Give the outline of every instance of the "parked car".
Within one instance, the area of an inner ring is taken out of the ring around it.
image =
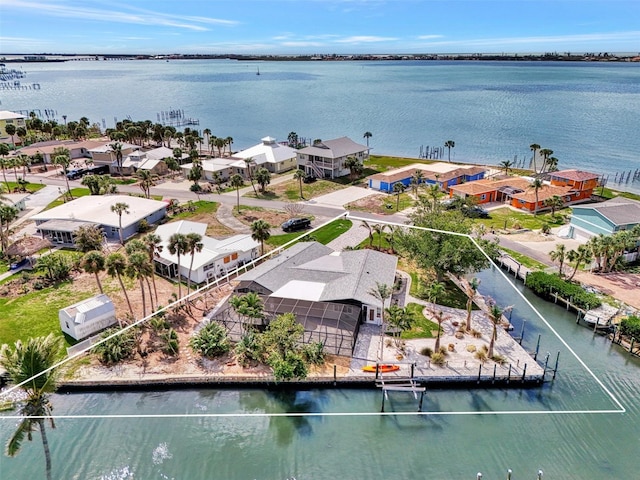
[[[11,263],[9,268],[11,271],[20,269],[21,268],[28,265],[29,264],[29,260],[28,258],[24,258],[16,262]]]
[[[307,218],[293,218],[284,222],[281,226],[283,231],[288,232],[292,232],[306,229],[311,227],[311,221]]]
[[[303,178],[303,182],[309,184],[307,183],[312,183],[316,181],[317,179],[314,175],[308,174]]]
[[[462,211],[465,216],[473,218],[489,218],[490,216],[488,211],[478,206],[473,206],[462,209]]]

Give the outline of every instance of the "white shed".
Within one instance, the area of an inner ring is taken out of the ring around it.
[[[62,331],[77,340],[81,340],[114,324],[117,322],[115,308],[110,298],[104,294],[100,294],[59,310],[59,319]]]

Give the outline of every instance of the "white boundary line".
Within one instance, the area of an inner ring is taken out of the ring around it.
[[[362,417],[397,416],[473,416],[478,415],[482,416],[521,415],[539,415],[544,414],[557,415],[580,414],[615,414],[622,413],[618,410],[533,410],[529,411],[513,410],[509,411],[458,411],[448,412],[432,411],[420,412],[410,411],[388,412],[319,412],[261,413],[213,413],[175,414],[147,414],[79,415],[67,415],[33,416],[28,418],[39,419],[45,419],[52,418],[57,420],[62,419],[139,419],[178,418],[260,418],[283,417],[343,417],[347,416]],[[26,417],[18,415],[1,416],[0,419],[11,419],[20,420]]]
[[[66,415],[31,418],[78,419],[156,418],[241,417],[302,417],[306,416],[327,417],[354,416],[444,416],[467,415],[496,415],[571,414],[600,414],[625,413],[626,409],[621,403],[538,311],[510,281],[506,275],[492,260],[471,235],[403,224],[376,219],[369,219],[352,215],[346,211],[279,247],[275,250],[259,257],[250,263],[254,263],[284,249],[291,244],[336,220],[342,218],[433,232],[448,234],[468,238],[500,273],[504,279],[535,313],[569,351],[609,397],[618,406],[620,410],[585,410],[501,411],[495,411],[429,412],[345,412],[309,413],[209,414],[106,415]],[[40,376],[66,363],[83,355],[96,345],[106,341],[148,320],[157,314],[177,305],[211,286],[208,284],[158,310],[92,345],[61,361],[33,378]],[[0,393],[1,398],[33,379],[28,379]],[[215,285],[219,285],[220,281],[227,280],[233,274],[240,271],[241,266],[232,272],[216,280]],[[20,419],[24,416],[2,416],[1,419]]]

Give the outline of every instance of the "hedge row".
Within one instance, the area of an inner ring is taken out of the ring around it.
[[[620,328],[621,333],[626,336],[635,338],[640,341],[640,317],[634,316],[629,316],[621,321]]]
[[[558,275],[542,272],[532,272],[527,276],[526,285],[535,293],[540,296],[547,298],[552,298],[554,293],[565,299],[569,300],[575,305],[583,309],[588,310],[596,308],[601,305],[601,301],[595,294],[585,291],[580,285],[568,282],[562,279]]]

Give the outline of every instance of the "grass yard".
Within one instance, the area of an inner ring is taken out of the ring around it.
[[[521,264],[528,268],[532,270],[545,270],[548,266],[536,260],[508,248],[500,247],[500,249],[512,257]]]
[[[604,198],[609,199],[619,196],[636,200],[640,201],[640,195],[628,192],[622,192],[610,189],[606,187],[602,188],[603,187],[599,187],[594,190],[594,194],[595,194]]]
[[[267,187],[267,192],[263,194],[258,191],[257,195],[252,191],[243,196],[247,197],[272,200],[285,200],[296,201],[300,200],[300,190],[298,180],[291,180]],[[332,180],[320,179],[312,183],[308,184],[303,183],[303,195],[306,200],[339,190],[345,186]]]
[[[409,330],[402,333],[401,338],[404,339],[427,338],[433,338],[436,336],[432,333],[437,331],[438,325],[425,317],[423,313],[424,306],[414,303],[409,303],[406,307],[407,311],[412,315],[412,328]]]
[[[44,188],[45,184],[27,183],[25,186],[27,193],[33,193],[38,191],[43,188]],[[19,188],[21,186],[16,182],[8,181],[6,185],[3,181],[2,183],[7,189],[7,193],[12,192],[15,188]]]
[[[89,188],[72,188],[71,193],[74,199],[85,196],[89,196],[91,194]],[[61,194],[59,198],[50,203],[45,209],[46,210],[52,209],[65,203],[64,199],[65,195]],[[62,192],[66,189],[60,186],[59,191]]]
[[[70,280],[52,287],[30,292],[16,298],[0,298],[0,317],[4,319],[0,323],[0,344],[7,343],[11,344],[18,340],[26,340],[31,337],[45,336],[52,332],[56,335],[62,337],[58,317],[58,310],[76,302],[84,298],[88,298],[96,293],[92,291],[81,291]],[[69,339],[65,338],[66,346],[70,346]]]
[[[482,223],[489,229],[501,230],[506,229],[521,229],[540,230],[545,223],[553,227],[563,225],[566,221],[565,215],[568,215],[569,209],[564,209],[558,212],[553,216],[549,213],[540,214],[536,216],[529,213],[515,211],[505,207],[494,210],[490,211],[490,218],[486,219],[476,219],[475,221]]]
[[[338,237],[347,231],[352,227],[352,221],[345,219],[338,219],[308,235],[304,232],[295,232],[278,235],[272,235],[266,243],[274,247],[278,247],[301,236],[304,236],[300,239],[305,242],[305,237],[307,237],[325,245]]]
[[[169,221],[187,220],[197,222],[205,223],[208,225],[206,235],[214,237],[231,235],[235,232],[219,222],[216,217],[216,213],[220,205],[220,203],[203,200],[199,200],[192,203],[192,206],[196,208],[192,211],[184,211],[171,216]]]
[[[407,193],[401,193],[399,201],[399,209],[397,195],[393,195],[381,193],[379,194],[371,195],[345,205],[346,210],[363,211],[384,215],[390,215],[408,208],[412,207],[415,203],[411,195]]]
[[[427,161],[419,159],[402,157],[383,156],[371,155],[368,161],[365,162],[365,168],[369,168],[378,172],[384,171],[409,165],[416,163],[432,164],[435,161]]]

